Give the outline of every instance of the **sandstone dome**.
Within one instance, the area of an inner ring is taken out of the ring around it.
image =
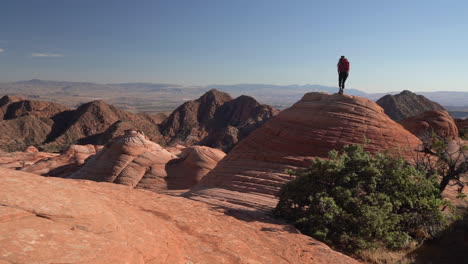
[[[177,159],[174,159],[168,162],[166,166],[168,189],[188,189],[194,186],[208,173],[209,173],[226,154],[221,150],[203,146],[191,146],[182,150]]]
[[[401,122],[402,126],[406,129],[411,132],[415,135],[421,138],[429,135],[433,132],[440,136],[449,138],[454,139],[458,137],[458,129],[456,123],[447,111],[427,111],[420,114],[406,119]]]
[[[133,188],[141,188],[155,191],[167,189],[165,165],[170,160],[177,157],[170,153],[156,143],[152,142],[140,132],[131,130],[127,130],[123,136],[118,137],[110,142],[95,156],[88,161],[81,169],[70,176],[70,178],[83,179],[121,184],[129,186]]]
[[[371,152],[384,151],[397,152],[409,160],[413,157],[414,149],[421,143],[419,139],[387,116],[382,108],[375,103],[367,99],[348,95],[314,93],[306,93],[303,98],[291,107],[281,112],[238,144],[199,184],[185,195],[193,199],[200,200],[210,203],[229,206],[244,206],[248,208],[263,209],[267,210],[273,208],[277,201],[274,196],[282,185],[292,178],[284,171],[288,169],[307,166],[314,157],[327,157],[330,150],[335,149],[340,150],[344,145],[357,143],[362,144],[366,138],[371,141],[365,148]]]

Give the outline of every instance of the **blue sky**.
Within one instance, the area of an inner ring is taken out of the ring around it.
[[[192,85],[248,83],[337,85],[336,63],[340,55],[346,55],[352,64],[348,87],[371,92],[396,91],[406,89],[417,91],[468,91],[468,18],[468,1],[400,0],[389,1],[371,0],[342,1],[284,0],[137,0],[133,1],[121,0],[2,0],[0,11],[0,82],[33,79],[87,81],[103,83],[130,82],[153,82]]]

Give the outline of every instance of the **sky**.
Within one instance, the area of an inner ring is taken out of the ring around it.
[[[137,82],[170,83],[186,85],[257,83],[286,85],[293,84],[315,84],[337,86],[336,63],[342,54],[350,59],[351,71],[346,86],[369,92],[399,91],[406,89],[414,91],[468,91],[468,18],[468,0],[404,0],[355,0],[351,1],[323,0],[144,0],[2,0],[0,4],[0,82],[7,82],[34,79],[106,83]]]

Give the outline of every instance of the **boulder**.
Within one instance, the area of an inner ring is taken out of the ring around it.
[[[432,132],[442,137],[453,139],[458,138],[458,128],[453,119],[447,111],[427,111],[418,115],[405,119],[401,122],[402,126],[409,131],[420,138],[422,138],[430,136]]]
[[[226,154],[220,150],[204,146],[192,146],[184,149],[178,156],[178,158],[169,161],[166,166],[168,189],[189,189],[196,185],[206,174],[214,168],[217,164]]]

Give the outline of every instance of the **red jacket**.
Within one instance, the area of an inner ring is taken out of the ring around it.
[[[338,72],[349,72],[350,68],[350,64],[348,60],[345,58],[342,59],[341,58],[337,66],[338,68]]]

